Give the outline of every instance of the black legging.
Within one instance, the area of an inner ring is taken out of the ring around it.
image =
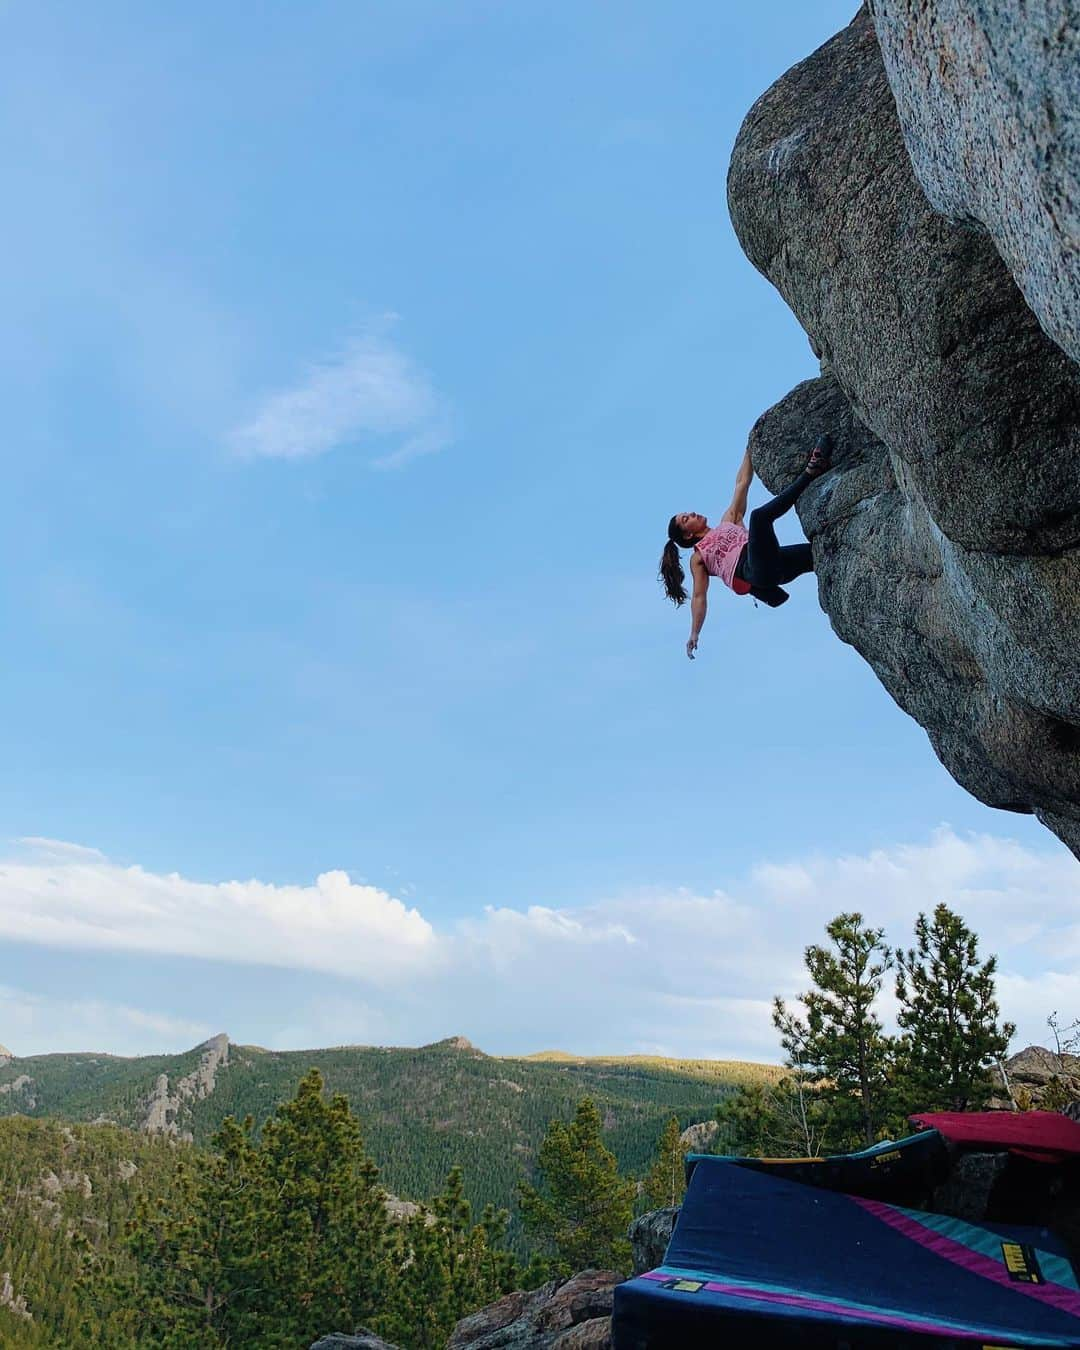
[[[804,473],[773,499],[749,512],[748,542],[738,568],[744,580],[756,590],[764,590],[783,585],[803,574],[814,570],[810,543],[780,546],[774,530],[774,522],[789,510],[812,479]]]

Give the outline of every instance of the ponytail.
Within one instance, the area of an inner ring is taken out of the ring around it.
[[[678,544],[673,539],[669,539],[662,553],[659,569],[659,578],[664,587],[667,596],[677,607],[682,605],[688,598],[684,583],[685,575],[681,562]]]

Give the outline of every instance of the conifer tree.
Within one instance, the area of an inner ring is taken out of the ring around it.
[[[241,1126],[229,1117],[213,1138],[211,1153],[199,1156],[167,1197],[141,1203],[128,1242],[135,1261],[134,1288],[125,1302],[136,1313],[145,1342],[169,1350],[199,1346],[256,1345],[270,1349],[308,1343],[327,1330],[373,1322],[384,1312],[392,1273],[385,1199],[375,1168],[363,1149],[359,1125],[343,1095],[323,1100],[321,1075],[314,1069],[301,1080],[295,1098],[279,1107],[254,1144],[250,1118]]]
[[[634,1182],[620,1177],[616,1157],[603,1145],[600,1113],[591,1098],[581,1099],[572,1122],[552,1121],[538,1153],[537,1174],[540,1185],[519,1184],[520,1209],[527,1229],[540,1237],[555,1254],[555,1269],[567,1275],[587,1267],[604,1267],[622,1271],[629,1270],[630,1246],[625,1234],[632,1217]]]
[[[385,1328],[393,1342],[418,1350],[444,1343],[458,1320],[517,1288],[518,1266],[512,1254],[503,1248],[509,1214],[486,1206],[479,1223],[473,1225],[471,1207],[465,1195],[463,1170],[457,1165],[450,1171],[443,1191],[400,1227],[398,1282]]]
[[[821,1100],[828,1103],[829,1122],[840,1143],[859,1141],[870,1146],[887,1117],[889,1074],[892,1046],[874,1009],[884,975],[893,958],[883,939],[883,930],[865,927],[861,913],[853,912],[839,915],[826,927],[831,947],[812,945],[805,950],[806,967],[814,987],[800,998],[807,1013],[805,1021],[792,1014],[780,998],[775,999],[773,1018],[791,1067],[819,1086]]]
[[[686,1188],[685,1175],[685,1159],[690,1146],[682,1140],[678,1117],[673,1115],[668,1122],[658,1142],[656,1160],[643,1181],[641,1195],[646,1209],[656,1209],[680,1205]]]
[[[173,1183],[164,1195],[139,1195],[126,1246],[135,1263],[116,1262],[105,1280],[116,1306],[109,1320],[108,1343],[158,1344],[165,1350],[226,1344],[235,1330],[243,1326],[252,1300],[257,1299],[259,1282],[252,1199],[258,1181],[250,1118],[242,1126],[230,1117],[215,1137],[213,1153],[195,1155],[178,1169]]]
[[[380,1323],[379,1329],[407,1350],[423,1350],[444,1344],[456,1320],[450,1264],[450,1251],[443,1232],[438,1231],[432,1213],[424,1207],[400,1226],[399,1268],[387,1315]]]
[[[750,1156],[764,1156],[774,1151],[770,1146],[770,1130],[771,1096],[765,1084],[759,1082],[740,1085],[719,1104],[716,1111],[716,1117],[719,1127],[718,1152]]]
[[[829,1103],[805,1073],[799,1075],[792,1073],[771,1084],[742,1085],[717,1108],[716,1118],[720,1127],[723,1152],[757,1156],[802,1157],[819,1156],[830,1136]]]
[[[282,1105],[264,1127],[258,1150],[261,1167],[260,1208],[257,1217],[262,1288],[258,1318],[250,1330],[265,1338],[250,1343],[272,1345],[271,1334],[290,1346],[333,1327],[365,1324],[376,1318],[384,1303],[390,1276],[388,1219],[377,1169],[364,1150],[359,1123],[343,1094],[324,1100],[322,1075],[314,1068],[302,1078],[295,1097]]]
[[[995,991],[996,956],[979,963],[977,937],[960,916],[940,902],[930,918],[920,912],[915,925],[915,947],[895,952],[897,967],[896,992],[900,1005],[897,1020],[903,1034],[899,1047],[900,1079],[907,1109],[979,1109],[991,1095],[990,1067],[1005,1054],[1015,1028],[1011,1023],[1000,1024]]]

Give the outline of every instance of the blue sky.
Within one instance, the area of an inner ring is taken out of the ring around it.
[[[754,97],[850,18],[852,4],[469,3],[60,4],[0,5],[0,132],[7,182],[2,389],[6,491],[0,494],[4,741],[0,786],[0,936],[8,948],[0,1037],[18,1053],[85,1045],[122,1052],[179,1047],[215,1030],[274,1046],[467,1034],[486,1048],[770,1054],[767,997],[798,982],[798,956],[863,865],[902,880],[847,897],[907,938],[908,917],[942,897],[985,919],[1034,1032],[1050,979],[1075,996],[1066,918],[1020,933],[992,917],[1069,893],[1073,863],[1031,820],[991,812],[959,791],[862,662],[834,638],[806,580],[780,614],[717,595],[695,664],[682,654],[688,619],[662,601],[654,566],[673,510],[723,511],[750,424],[816,364],[793,317],[737,249],[723,189],[731,142]],[[644,1016],[627,1010],[662,942],[648,925],[671,904],[672,969]],[[728,962],[714,969],[694,948],[693,906]],[[747,915],[774,937],[772,958],[748,936]],[[580,983],[596,980],[596,1005],[579,1003]]]

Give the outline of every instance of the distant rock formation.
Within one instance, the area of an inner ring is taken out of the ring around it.
[[[33,1321],[33,1316],[29,1309],[24,1295],[16,1293],[10,1272],[4,1271],[0,1276],[0,1305],[6,1308],[17,1317],[26,1321]]]
[[[11,1081],[0,1084],[0,1095],[16,1094],[22,1097],[21,1105],[25,1106],[27,1110],[32,1110],[37,1104],[37,1099],[32,1089],[35,1080],[27,1074],[19,1074]]]
[[[145,1103],[142,1128],[146,1133],[171,1135],[187,1141],[192,1139],[191,1133],[180,1128],[180,1114],[188,1103],[204,1099],[214,1090],[218,1071],[228,1066],[229,1042],[226,1034],[218,1034],[197,1047],[202,1053],[198,1066],[189,1074],[178,1079],[170,1092],[168,1075],[163,1073],[158,1076],[153,1091]]]
[[[732,221],[748,257],[776,286],[808,333],[823,375],[800,386],[760,419],[750,438],[754,467],[774,491],[796,475],[816,434],[830,428],[838,441],[837,467],[804,495],[798,511],[814,549],[820,600],[838,635],[863,654],[897,702],[923,725],[943,763],[963,786],[988,805],[1035,814],[1080,854],[1080,369],[1046,333],[982,225],[945,219],[930,203],[912,168],[873,24],[865,8],[850,26],[781,78],[751,109],[735,143],[727,184]],[[1057,239],[1064,260],[1059,265],[1016,218],[978,162],[958,156],[959,132],[937,138],[933,174],[939,204],[945,205],[945,164],[957,183],[980,184],[967,195],[993,226],[992,201],[1030,266],[1021,278],[1034,304],[1077,260],[1067,210],[1040,215],[1039,240]],[[897,68],[914,12],[955,9],[880,0],[874,7]],[[922,75],[910,72],[900,97],[911,142],[939,116],[919,104]],[[1072,303],[1046,301],[1043,324],[1066,342]],[[1055,144],[1073,168],[1074,129]],[[1026,94],[1019,90],[1014,120],[1023,123]],[[970,132],[980,116],[976,99],[967,108]],[[1006,74],[995,85],[994,99],[1006,97]],[[1017,24],[1035,23],[1032,6]]]
[[[1011,1107],[1010,1090],[1014,1098],[1023,1093],[1027,1095],[1030,1105],[1037,1108],[1043,1105],[1048,1091],[1056,1082],[1057,1107],[1064,1098],[1080,1099],[1080,1056],[1068,1053],[1059,1054],[1045,1047],[1030,1045],[1004,1062],[1004,1076],[999,1069],[994,1072],[996,1095],[991,1105],[1003,1109]]]
[[[705,1152],[711,1149],[719,1133],[719,1124],[716,1118],[692,1124],[680,1133],[680,1142],[686,1145],[689,1151],[696,1152]]]
[[[469,1052],[477,1056],[486,1057],[479,1049],[465,1037],[459,1035],[445,1038],[437,1042],[420,1047],[424,1050],[444,1049]]]

